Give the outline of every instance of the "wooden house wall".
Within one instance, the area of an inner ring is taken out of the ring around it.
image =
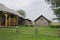
[[[38,26],[48,26],[49,24],[49,22],[47,20],[42,17],[40,18],[39,19],[35,21],[35,25]]]

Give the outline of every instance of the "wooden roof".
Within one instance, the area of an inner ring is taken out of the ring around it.
[[[50,21],[42,15],[38,17],[35,21],[36,21],[40,18],[42,17],[49,22],[52,22]]]
[[[31,22],[33,22],[29,19],[25,19],[23,20],[27,20]]]
[[[8,8],[2,4],[0,2],[0,11],[7,12],[11,13],[12,14],[16,15],[20,17],[24,17],[17,12],[18,11],[12,10]]]

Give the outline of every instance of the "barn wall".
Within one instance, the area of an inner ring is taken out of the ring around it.
[[[48,26],[49,24],[49,22],[45,19],[42,17],[40,18],[37,20],[36,19],[35,25],[38,26]]]
[[[27,20],[25,20],[24,23],[24,25],[31,25],[31,22]]]

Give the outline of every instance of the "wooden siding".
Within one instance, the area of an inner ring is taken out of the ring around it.
[[[31,25],[31,21],[28,20],[24,20],[24,25]]]
[[[35,21],[35,25],[38,26],[48,26],[49,24],[49,22],[47,20],[42,17],[40,18],[39,19]]]

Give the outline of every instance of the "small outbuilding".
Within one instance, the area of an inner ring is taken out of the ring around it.
[[[24,19],[24,25],[28,25],[28,26],[32,24],[32,21],[29,19]]]
[[[51,22],[46,18],[42,15],[38,17],[34,22],[35,22],[35,26],[49,26]]]

